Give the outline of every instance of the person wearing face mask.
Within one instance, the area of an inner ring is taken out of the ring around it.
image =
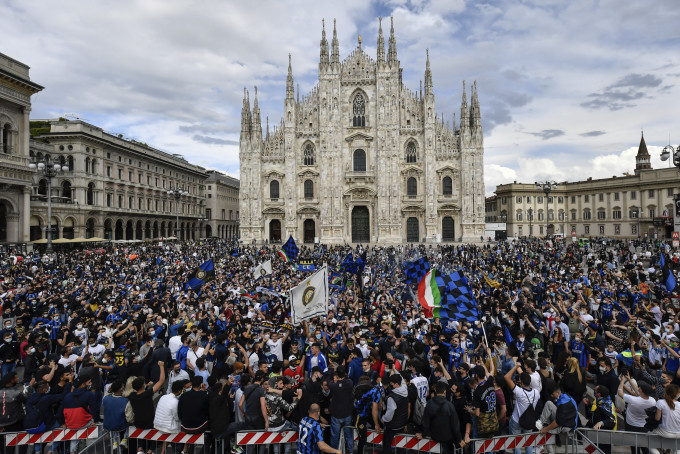
[[[615,396],[619,385],[619,379],[613,369],[611,361],[606,357],[600,357],[596,363],[597,368],[594,372],[596,376],[596,384],[604,387],[609,390],[609,396]]]
[[[45,432],[55,429],[60,426],[56,416],[56,411],[58,406],[63,400],[65,394],[50,394],[50,385],[45,381],[40,381],[34,386],[35,392],[30,395],[25,405],[26,413],[23,423],[23,427],[27,432],[32,434]],[[54,452],[55,442],[48,447],[47,452]],[[42,447],[39,443],[35,445],[36,452],[40,452]]]
[[[295,355],[291,355],[288,359],[288,366],[283,372],[283,377],[288,377],[294,389],[296,389],[300,387],[303,377],[303,373],[302,369],[299,365],[299,360]]]
[[[6,337],[6,334],[10,334],[12,338],[14,341],[18,341],[18,335],[16,330],[13,324],[12,320],[5,319],[4,324],[4,329],[3,329],[1,334],[2,338]]]
[[[172,387],[173,383],[178,382],[182,382],[190,380],[190,377],[187,371],[181,369],[179,361],[173,361],[170,371],[168,375],[168,382],[166,395],[172,392]]]
[[[15,370],[16,366],[19,361],[20,356],[19,351],[19,344],[8,331],[5,331],[2,344],[0,344],[1,377],[4,377]]]

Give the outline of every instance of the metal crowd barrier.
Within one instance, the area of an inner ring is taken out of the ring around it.
[[[20,432],[4,433],[5,447],[37,444],[72,441],[77,439],[80,440],[94,439],[100,436],[101,425],[94,425],[80,429],[67,429],[61,428],[55,429],[41,433],[31,434],[24,432]]]
[[[538,433],[527,433],[516,435],[507,435],[484,439],[475,439],[470,441],[474,448],[474,454],[480,454],[506,450],[549,445],[554,445],[556,442],[556,435],[548,433],[544,434]]]
[[[626,431],[597,430],[586,428],[577,428],[572,435],[570,445],[572,454],[577,454],[580,443],[587,454],[600,453],[605,452],[598,447],[601,445],[620,446],[624,446],[637,449],[642,448],[661,450],[671,450],[671,452],[676,452],[680,450],[680,438],[665,438],[654,432],[643,433]]]
[[[266,432],[263,430],[245,430],[236,433],[236,445],[243,446],[263,445],[296,443],[298,439],[298,432],[294,431],[276,432]],[[394,448],[435,453],[441,453],[441,445],[433,440],[425,438],[419,440],[414,434],[405,434],[401,433],[394,436],[392,444]],[[366,444],[378,445],[382,445],[383,439],[383,434],[368,430]],[[355,427],[351,426],[346,426],[341,428],[339,445],[344,451],[345,445],[344,434],[346,429],[352,429],[354,433],[355,446],[358,441],[358,434]],[[218,447],[217,454],[222,453],[224,449]]]

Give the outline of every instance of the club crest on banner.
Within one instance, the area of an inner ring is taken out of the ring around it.
[[[312,287],[311,282],[310,282],[303,292],[302,299],[304,306],[308,306],[314,299],[315,291],[316,293],[316,289],[313,285]]]

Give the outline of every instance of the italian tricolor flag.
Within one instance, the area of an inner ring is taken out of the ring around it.
[[[283,249],[279,249],[277,252],[278,255],[286,262],[290,262],[291,260]]]
[[[418,292],[417,296],[420,303],[424,309],[427,317],[433,318],[435,309],[439,309],[441,307],[442,297],[440,290],[437,284],[436,279],[438,272],[437,270],[430,270],[420,281],[418,287]]]

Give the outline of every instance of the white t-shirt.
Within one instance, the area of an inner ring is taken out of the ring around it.
[[[536,390],[540,393],[542,389],[542,384],[540,374],[537,370],[535,372],[531,374],[531,385],[532,389]]]
[[[254,352],[249,356],[249,364],[253,371],[257,371],[259,364],[259,358],[258,353]]]
[[[97,344],[93,347],[94,346],[89,346],[88,351],[92,355],[94,360],[98,361],[102,358],[104,353],[107,349],[103,346],[105,345]]]
[[[187,356],[187,362],[190,363],[196,370],[196,360],[201,357],[202,357],[204,352],[204,348],[199,347],[195,352],[191,349],[188,351]]]
[[[656,402],[656,407],[662,411],[662,416],[661,421],[659,427],[662,429],[672,433],[680,433],[680,403],[675,401],[675,409],[671,410],[666,401],[663,399]]]
[[[654,398],[650,397],[648,399],[644,399],[641,397],[624,394],[623,400],[628,404],[626,412],[626,422],[630,425],[636,427],[644,427],[645,425],[647,416],[644,409],[651,407],[655,407],[657,402]]]
[[[531,403],[535,409],[540,397],[540,392],[535,389],[528,390],[516,385],[513,391],[515,398],[515,405],[512,418],[515,422],[519,423],[520,414],[524,413],[528,408]]]
[[[279,361],[283,361],[282,342],[281,338],[276,341],[275,341],[271,340],[267,340],[267,344],[270,348],[270,352],[276,356]]]
[[[59,364],[66,368],[72,365],[75,367],[77,361],[78,355],[72,354],[67,358],[61,357],[58,361]]]

